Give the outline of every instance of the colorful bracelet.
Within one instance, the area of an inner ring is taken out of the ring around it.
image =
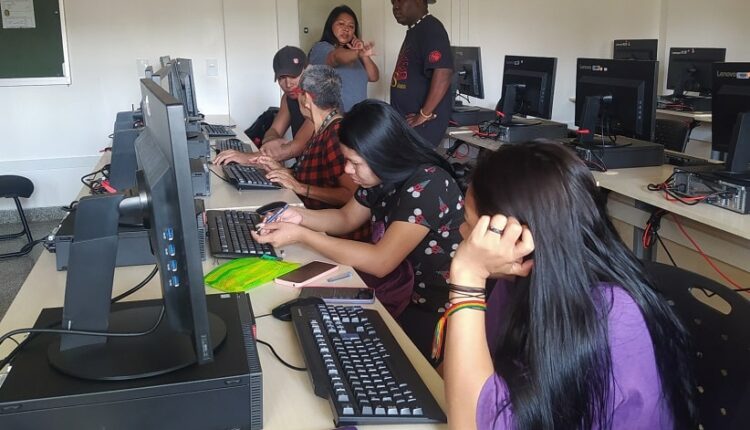
[[[486,302],[483,300],[468,300],[451,305],[440,318],[436,326],[434,336],[432,352],[431,356],[435,360],[439,360],[442,354],[443,347],[447,323],[448,317],[463,309],[472,309],[482,311],[486,311]]]

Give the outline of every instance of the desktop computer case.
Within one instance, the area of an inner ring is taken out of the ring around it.
[[[163,375],[131,381],[110,381],[102,382],[77,379],[60,373],[49,365],[47,359],[47,348],[54,336],[42,334],[29,343],[17,356],[4,382],[0,378],[0,429],[27,430],[49,429],[92,430],[148,429],[171,430],[254,430],[263,428],[262,375],[253,332],[254,318],[248,296],[244,294],[207,295],[208,310],[221,317],[227,325],[227,338],[215,353],[214,362],[201,366],[194,365]],[[43,310],[34,327],[44,327],[60,318],[61,308]],[[114,304],[113,309],[128,307],[139,301]],[[139,303],[157,305],[160,301],[152,300]]]
[[[499,126],[498,135],[498,140],[509,143],[523,143],[539,139],[557,139],[564,138],[568,135],[567,125],[565,124],[548,120],[533,118],[528,121],[539,122],[539,124],[520,126]]]

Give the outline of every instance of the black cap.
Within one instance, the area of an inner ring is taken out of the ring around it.
[[[278,80],[279,77],[284,76],[290,76],[297,77],[301,74],[307,62],[307,59],[305,54],[300,48],[291,46],[285,46],[278,51],[273,58],[274,80]]]

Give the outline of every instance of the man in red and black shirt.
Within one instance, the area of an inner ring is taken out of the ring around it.
[[[402,45],[392,79],[390,98],[391,104],[423,138],[436,147],[444,137],[452,109],[452,96],[449,91],[453,72],[453,62],[448,35],[441,22],[428,13],[427,2],[434,3],[434,0],[392,0],[393,14],[398,23],[409,27]]]

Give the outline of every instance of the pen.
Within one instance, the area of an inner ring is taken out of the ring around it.
[[[334,282],[348,278],[352,276],[352,272],[348,271],[341,274],[331,277],[326,280],[328,282]]]
[[[288,208],[288,205],[284,205],[284,206],[269,216],[269,217],[256,227],[256,231],[260,231],[261,230],[263,225],[271,223],[276,221],[281,214]]]

